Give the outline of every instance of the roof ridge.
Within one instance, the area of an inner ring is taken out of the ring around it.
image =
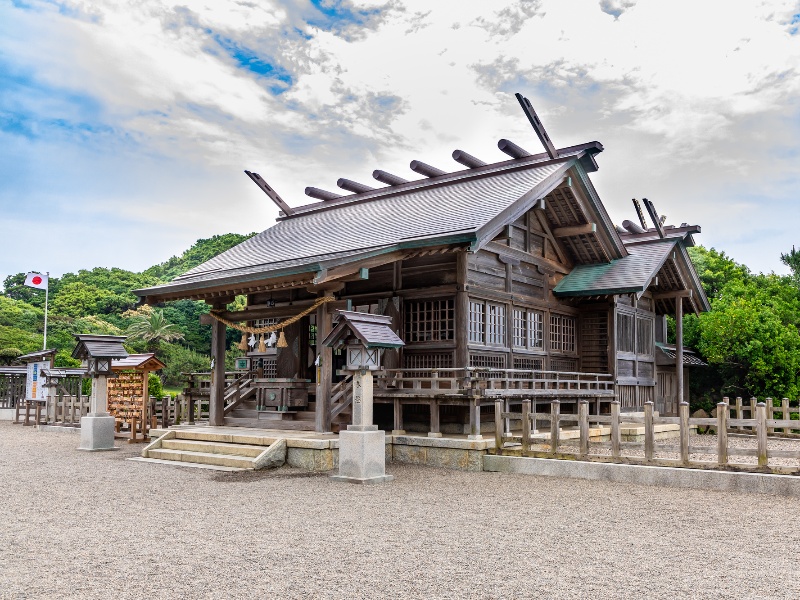
[[[597,153],[603,150],[602,144],[596,141],[558,149],[559,156],[553,160],[545,153],[530,155],[522,158],[506,160],[447,173],[433,177],[420,179],[397,185],[391,185],[363,192],[346,195],[334,200],[329,200],[293,207],[291,215],[278,216],[277,221],[291,220],[306,215],[373,200],[453,183],[457,181],[466,181],[506,172],[560,163],[575,158],[592,149]]]

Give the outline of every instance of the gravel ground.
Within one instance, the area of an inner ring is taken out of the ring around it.
[[[0,598],[552,598],[800,598],[797,561],[800,544],[800,501],[793,499],[490,473],[471,473],[389,464],[397,480],[385,486],[363,487],[331,482],[326,476],[284,468],[269,472],[226,473],[125,461],[142,448],[126,444],[118,452],[86,453],[75,451],[79,437],[0,423],[0,495],[4,514],[0,534]]]

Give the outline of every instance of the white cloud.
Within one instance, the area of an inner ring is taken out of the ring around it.
[[[458,146],[486,160],[499,160],[496,139],[507,136],[536,152],[539,146],[511,93],[521,91],[531,99],[558,146],[598,139],[607,147],[594,180],[616,220],[630,217],[629,197],[651,196],[663,213],[706,226],[699,241],[721,248],[757,269],[782,269],[777,256],[794,242],[800,219],[793,205],[797,185],[800,73],[799,36],[791,34],[800,3],[775,1],[759,3],[604,0],[596,3],[556,0],[527,1],[419,0],[325,4],[327,15],[302,0],[279,2],[210,1],[180,6],[156,0],[133,3],[101,0],[89,4],[65,2],[62,11],[46,1],[25,9],[0,5],[0,57],[20,83],[0,100],[0,113],[26,119],[29,140],[17,141],[26,151],[2,156],[17,183],[0,192],[0,207],[22,196],[57,206],[81,206],[81,216],[123,234],[126,223],[141,222],[156,230],[176,229],[168,254],[152,248],[137,252],[143,268],[205,234],[266,228],[275,211],[241,172],[246,167],[262,173],[290,204],[303,204],[305,185],[332,188],[340,175],[369,183],[375,167],[411,177],[407,162],[417,158],[446,169],[457,168],[448,155]],[[37,183],[32,163],[69,155],[47,167],[61,175],[58,188]],[[25,271],[24,257],[5,254],[0,271]],[[245,223],[223,220],[222,206],[247,216]],[[121,171],[137,172],[126,186],[115,186]],[[52,219],[50,228],[65,232],[70,224]],[[7,126],[0,141],[22,135]],[[72,270],[93,265],[77,261]]]

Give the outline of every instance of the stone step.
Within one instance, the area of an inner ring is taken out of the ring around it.
[[[230,455],[254,458],[258,456],[265,450],[264,446],[251,445],[245,444],[210,441],[180,439],[163,440],[162,444],[162,449]]]
[[[248,469],[254,469],[254,458],[207,452],[200,452],[160,448],[149,450],[147,458],[163,460],[169,460],[177,462],[191,463]]]

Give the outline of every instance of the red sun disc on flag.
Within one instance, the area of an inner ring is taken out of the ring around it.
[[[32,283],[36,285],[40,285],[42,282],[42,278],[39,276],[34,276],[31,281],[32,281]]]

